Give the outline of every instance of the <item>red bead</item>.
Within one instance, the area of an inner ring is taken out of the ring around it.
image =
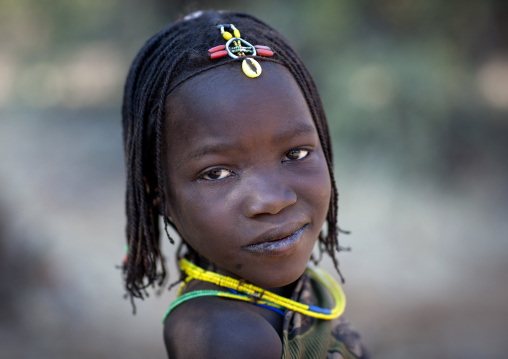
[[[257,49],[257,55],[268,57],[272,56],[275,54],[270,50],[268,50],[260,48],[261,49]]]
[[[213,59],[221,57],[228,55],[228,52],[225,50],[221,50],[223,51],[219,51],[212,53],[211,52],[210,58]]]
[[[208,50],[211,54],[212,53],[216,52],[220,50],[224,50],[225,49],[225,45],[220,45],[216,46]]]

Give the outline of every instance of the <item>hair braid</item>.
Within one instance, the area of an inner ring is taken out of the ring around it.
[[[330,138],[325,114],[315,85],[308,71],[293,51],[287,51],[287,49],[282,49],[277,41],[278,49],[288,57],[281,55],[284,64],[294,76],[301,89],[308,104],[313,119],[315,123],[318,134],[323,150],[329,171],[332,188],[329,210],[327,216],[328,230],[326,239],[320,235],[319,239],[323,244],[326,251],[330,256],[341,279],[344,283],[344,278],[338,268],[339,264],[335,254],[340,249],[338,241],[337,208],[338,210],[338,194],[333,169],[333,157]]]
[[[174,243],[167,229],[169,222],[168,218],[168,214],[166,211],[166,197],[165,188],[163,180],[161,161],[162,135],[163,130],[162,130],[164,110],[166,96],[161,96],[158,104],[158,108],[155,122],[156,144],[155,152],[156,166],[157,185],[159,192],[159,198],[161,209],[161,213],[163,218],[164,228],[166,234],[172,244]],[[162,93],[165,94],[167,89],[170,84],[170,78],[168,74],[166,77],[162,87],[163,89]],[[169,75],[171,71],[167,71]],[[178,62],[178,58],[177,60],[174,62]]]

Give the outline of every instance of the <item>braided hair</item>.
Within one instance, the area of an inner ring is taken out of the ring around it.
[[[270,58],[260,57],[258,61],[271,61],[285,66],[299,85],[311,113],[328,166],[332,189],[327,219],[328,229],[318,237],[320,253],[326,252],[331,258],[339,274],[336,252],[340,250],[337,237],[339,230],[337,225],[338,195],[334,178],[331,143],[325,113],[314,82],[301,60],[285,39],[277,31],[251,15],[239,13],[207,11],[192,14],[163,29],[148,40],[132,63],[125,86],[122,110],[123,135],[127,175],[126,202],[127,225],[126,230],[128,251],[123,268],[127,293],[132,297],[144,298],[145,288],[156,283],[161,286],[166,276],[164,260],[160,250],[159,229],[159,216],[162,216],[164,229],[170,241],[174,243],[167,230],[169,224],[174,226],[166,214],[166,197],[161,161],[162,133],[164,128],[166,99],[177,86],[190,78],[210,69],[236,60],[229,57],[211,61],[207,50],[223,42],[221,34],[216,28],[217,24],[233,24],[241,31],[247,41],[269,46],[276,55]]]

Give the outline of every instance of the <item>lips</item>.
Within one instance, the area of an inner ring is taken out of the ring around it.
[[[308,224],[303,225],[301,224],[292,224],[279,228],[275,228],[270,230],[255,238],[250,245],[245,246],[244,249],[254,253],[277,257],[288,255],[296,249],[298,242],[307,228]]]

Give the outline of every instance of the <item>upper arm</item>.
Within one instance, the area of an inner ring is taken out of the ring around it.
[[[198,305],[199,298],[178,307],[168,316],[164,328],[164,339],[168,355],[170,359],[201,358],[240,358],[244,359],[255,358],[280,358],[282,354],[282,344],[279,336],[271,325],[263,318],[252,312],[229,306],[225,307],[223,302],[218,305]]]

